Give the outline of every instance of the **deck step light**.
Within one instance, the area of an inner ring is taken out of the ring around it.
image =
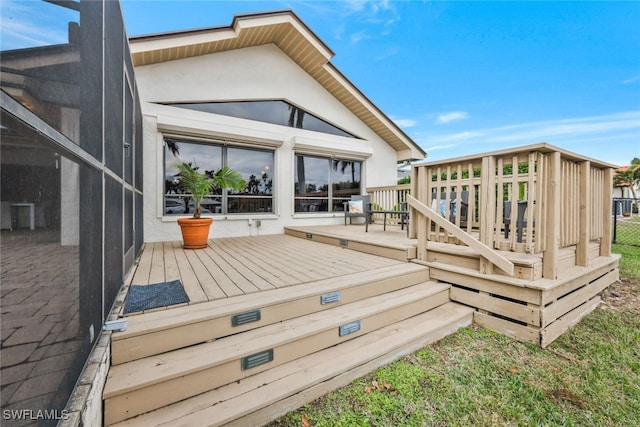
[[[273,353],[273,348],[265,351],[248,356],[241,359],[242,370],[247,370],[261,365],[273,361],[274,356]]]
[[[340,245],[344,246],[348,246],[348,240],[344,239],[340,239],[339,242]]]
[[[360,320],[357,320],[343,325],[339,327],[339,335],[340,337],[356,332],[360,330],[361,326]]]
[[[261,320],[261,313],[260,308],[256,310],[250,311],[234,315],[233,315],[231,319],[232,325],[234,327],[254,322]]]
[[[103,326],[103,330],[106,331],[125,331],[127,328],[127,320],[125,319],[118,319],[116,320],[106,321]]]
[[[341,300],[341,291],[336,291],[327,293],[321,295],[321,305],[325,305],[330,303],[337,302]]]

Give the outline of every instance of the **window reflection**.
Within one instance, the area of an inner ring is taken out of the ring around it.
[[[334,160],[332,162],[332,173],[333,203],[334,209],[343,210],[343,203],[349,200],[351,196],[360,194],[360,182],[361,162],[349,160]]]
[[[353,135],[325,121],[302,109],[287,102],[279,100],[272,101],[252,101],[230,102],[192,103],[186,103],[168,104],[176,107],[217,114],[264,122],[291,127],[353,138]]]
[[[80,77],[79,14],[76,10],[46,2],[24,2],[3,0],[0,4],[2,20],[0,27],[0,43],[2,54],[2,70],[0,83],[2,90],[74,142],[78,142],[78,134],[80,103]]]
[[[295,212],[316,212],[343,211],[343,202],[349,199],[351,195],[360,194],[360,179],[361,161],[331,159],[312,156],[296,155],[295,170],[295,187],[294,192]]]
[[[223,145],[189,142],[181,140],[166,139],[165,144],[165,203],[164,214],[169,215],[181,215],[193,213],[195,206],[188,194],[184,193],[179,180],[176,164],[183,161],[195,165],[201,171],[208,173],[214,173],[226,165],[239,172],[247,183],[245,189],[241,191],[228,190],[223,193],[220,189],[216,189],[202,201],[203,212],[211,214],[273,212],[273,190],[274,156],[273,151],[246,148],[242,147],[228,147]]]
[[[227,152],[227,164],[240,173],[247,184],[246,188],[240,192],[228,191],[228,213],[269,212],[273,211],[272,204],[274,157],[272,151],[249,150],[243,148],[228,147]]]
[[[0,372],[3,409],[61,410],[73,388],[83,361],[79,354],[88,350],[82,331],[87,329],[88,322],[79,309],[87,309],[86,301],[81,302],[82,297],[79,282],[80,261],[79,237],[81,205],[80,196],[82,166],[54,149],[36,132],[3,111],[0,144],[1,171],[0,190],[1,247],[2,259],[0,271],[2,318],[2,366]]]

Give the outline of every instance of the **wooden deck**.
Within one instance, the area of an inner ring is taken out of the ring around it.
[[[426,260],[417,260],[417,239],[410,239],[398,225],[388,225],[384,231],[382,223],[374,223],[366,233],[364,225],[343,225],[296,227],[287,227],[284,235],[211,239],[207,249],[195,251],[184,250],[180,242],[153,243],[146,246],[133,279],[133,284],[148,284],[178,279],[182,281],[192,304],[223,299],[326,280],[403,264],[412,261],[429,267],[428,277],[452,285],[451,299],[477,308],[475,318],[478,323],[518,339],[546,346],[597,305],[597,295],[607,286],[618,278],[618,256],[601,257],[599,242],[591,242],[587,250],[588,266],[577,266],[577,246],[561,248],[557,253],[556,263],[562,273],[555,279],[543,278],[543,255],[501,250],[495,250],[515,266],[512,275],[497,268],[490,271],[483,271],[484,259],[478,252],[467,246],[432,240],[426,242]]]
[[[341,226],[289,227],[285,229],[286,233],[311,241],[315,241],[409,261],[428,266],[430,279],[451,284],[450,299],[475,308],[474,320],[479,324],[515,338],[545,347],[600,304],[599,293],[618,278],[618,256],[600,256],[600,242],[594,240],[583,250],[588,262],[583,266],[578,265],[578,250],[575,245],[558,249],[554,262],[561,273],[554,279],[544,278],[544,256],[539,253],[529,253],[498,249],[494,251],[514,265],[512,275],[498,268],[487,270],[485,261],[479,252],[468,246],[452,243],[452,236],[441,233],[439,237],[425,242],[424,260],[417,259],[418,239],[409,239],[404,231],[397,226],[388,226],[384,232],[381,224],[375,224],[366,234],[363,226]],[[497,247],[507,247],[508,242],[500,232],[495,241]]]
[[[140,285],[180,279],[191,300],[188,304],[143,312],[127,317],[127,328],[111,335],[111,365],[103,393],[105,425],[218,425],[234,422],[239,425],[261,425],[327,392],[471,323],[474,309],[450,301],[448,284],[430,281],[428,267],[410,262],[399,260],[354,250],[352,245],[329,245],[305,239],[284,235],[212,239],[206,249],[194,251],[183,250],[180,242],[147,244],[131,282]],[[365,236],[368,246],[386,249],[393,237],[406,241],[406,232],[397,233],[391,228],[384,233],[373,232]],[[353,242],[364,227],[345,227],[352,233],[342,240]]]
[[[558,260],[563,274],[552,280],[542,276],[544,258],[540,255],[499,250],[514,266],[513,276],[499,269],[485,270],[483,256],[471,247],[438,241],[426,241],[426,260],[416,260],[417,240],[408,238],[406,231],[390,224],[385,231],[377,222],[365,233],[364,225],[299,227],[288,227],[283,235],[211,239],[206,250],[184,250],[180,242],[147,243],[131,282],[140,285],[180,279],[191,300],[187,304],[152,310],[127,317],[128,327],[111,335],[111,366],[103,394],[105,425],[262,425],[366,373],[474,322],[512,337],[545,347],[600,303],[599,293],[618,277],[617,258],[599,256],[599,244],[591,243],[588,266],[576,266],[576,247],[561,248]]]
[[[181,242],[146,243],[131,284],[144,285],[180,279],[192,304],[291,286],[398,264],[400,261],[327,245],[323,245],[286,235],[267,235],[263,236],[210,239],[208,248],[196,251],[183,249]]]

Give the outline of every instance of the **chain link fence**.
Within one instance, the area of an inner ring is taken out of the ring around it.
[[[613,210],[612,214],[613,222],[613,233],[612,242],[618,244],[640,246],[640,215],[638,212],[638,205],[632,198],[613,198]]]

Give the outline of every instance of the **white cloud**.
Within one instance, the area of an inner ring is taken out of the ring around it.
[[[418,122],[412,119],[393,119],[392,117],[393,122],[398,126],[404,128],[414,127],[418,125]]]
[[[381,52],[374,58],[376,61],[380,61],[390,57],[393,56],[397,55],[399,51],[397,47],[393,47]]]
[[[637,75],[630,78],[626,79],[622,81],[621,82],[621,83],[626,85],[627,84],[633,83],[639,81],[640,81],[640,75]]]
[[[362,31],[355,33],[353,33],[350,37],[351,42],[354,43],[354,44],[359,42],[364,39],[368,39],[369,37],[367,34],[366,30],[362,30]]]
[[[448,149],[456,147],[456,144],[450,144],[446,145],[437,145],[425,148],[427,152],[445,149]]]
[[[469,113],[462,111],[455,111],[453,112],[444,113],[438,115],[436,122],[438,124],[446,124],[451,122],[470,118],[469,117]]]
[[[2,0],[0,15],[0,50],[8,50],[67,43],[68,38],[67,21],[78,21],[78,13],[65,8],[46,3],[33,3],[29,6],[25,2]]]
[[[640,110],[595,116],[531,122],[451,133],[432,133],[423,139],[423,147],[433,143],[434,146],[425,150],[442,150],[453,148],[449,153],[441,153],[446,157],[453,157],[544,142],[587,156],[618,165],[620,158],[632,157],[640,151]]]
[[[364,9],[368,1],[369,0],[348,0],[344,2],[350,10],[356,11],[360,11]]]
[[[386,0],[349,0],[340,3],[343,7],[333,11],[337,26],[359,27],[359,31],[355,30],[351,30],[351,35],[350,39],[352,43],[358,43],[363,40],[383,38],[391,34],[396,23],[401,20],[394,4]],[[341,35],[342,31],[337,34]]]

